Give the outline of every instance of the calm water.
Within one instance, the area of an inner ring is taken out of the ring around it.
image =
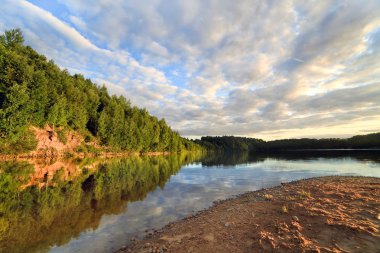
[[[223,199],[241,193],[275,185],[294,180],[326,175],[359,175],[380,177],[380,151],[321,152],[303,152],[272,155],[222,154],[202,158],[194,154],[162,157],[137,157],[104,161],[100,160],[87,160],[36,162],[0,162],[0,252],[113,252],[129,242],[132,237],[142,237],[147,229],[160,228],[169,222],[177,220],[195,211],[208,207],[217,199]]]

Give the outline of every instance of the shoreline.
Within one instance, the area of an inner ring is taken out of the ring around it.
[[[36,147],[32,150],[22,152],[22,151],[14,153],[5,153],[7,152],[0,153],[0,161],[14,160],[19,159],[48,159],[71,158],[89,158],[94,157],[107,158],[111,158],[135,156],[147,156],[166,155],[184,152],[202,152],[202,150],[189,150],[167,151],[144,151],[122,150],[108,146],[102,146],[95,142],[85,142],[84,138],[78,133],[74,131],[69,131],[66,135],[66,141],[62,142],[58,135],[58,131],[54,131],[49,127],[41,128],[33,127],[30,128],[34,133],[36,140]]]
[[[71,158],[89,158],[93,157],[104,158],[116,158],[120,157],[141,156],[153,156],[168,155],[182,152],[172,152],[164,151],[160,152],[154,151],[149,152],[110,152],[88,153],[71,153],[68,155],[64,153],[53,154],[33,152],[29,153],[21,154],[12,154],[0,155],[0,161],[5,161],[21,159],[48,159]],[[185,152],[195,152],[193,151],[182,151]]]
[[[285,252],[380,252],[380,178],[355,176],[327,176],[300,180],[282,184],[274,187],[241,194],[225,200],[217,201],[210,208],[202,210],[181,220],[171,223],[140,240],[132,240],[130,244],[116,252],[202,252]]]

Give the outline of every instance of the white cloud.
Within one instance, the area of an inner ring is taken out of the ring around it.
[[[45,23],[49,25],[58,32],[60,32],[62,35],[71,40],[72,43],[76,46],[78,46],[84,49],[89,49],[98,51],[102,50],[85,38],[76,30],[55,17],[50,13],[26,1],[14,1],[18,8],[22,9],[18,11],[23,11],[29,14],[43,19]]]
[[[333,2],[329,1],[280,1],[276,2],[243,0],[235,1],[166,1],[162,0],[146,1],[103,0],[91,1],[58,1],[65,9],[45,10],[26,1],[6,1],[0,11],[0,30],[17,27],[23,28],[27,42],[63,67],[73,71],[79,71],[92,78],[107,85],[113,93],[124,95],[137,105],[146,108],[157,116],[166,118],[173,128],[188,136],[227,134],[273,137],[302,136],[325,136],[341,127],[337,135],[355,134],[375,129],[375,110],[380,107],[379,97],[380,83],[379,65],[380,37],[380,2],[373,0],[363,3],[356,1]]]
[[[79,17],[78,17],[71,15],[70,14],[69,19],[76,27],[77,27],[82,30],[87,30],[87,26],[85,22]]]

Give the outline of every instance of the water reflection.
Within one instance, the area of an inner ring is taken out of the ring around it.
[[[163,188],[170,176],[178,172],[182,165],[194,161],[196,156],[187,154],[175,156],[135,157],[124,159],[114,159],[110,161],[82,160],[75,161],[69,160],[64,167],[61,161],[50,162],[32,161],[32,164],[27,162],[4,162],[0,164],[0,252],[47,252],[51,246],[67,244],[71,238],[79,236],[82,231],[96,230],[103,215],[117,214],[126,211],[127,202],[143,200],[150,191],[154,191],[157,187]]]
[[[262,162],[267,159],[273,159],[290,161],[293,160],[297,161],[302,160],[313,160],[322,158],[325,159],[338,159],[347,158],[354,159],[360,161],[365,161],[377,163],[380,163],[380,150],[376,149],[362,150],[347,150],[306,150],[284,151],[271,152],[265,153],[255,152],[251,153],[247,152],[216,152],[206,157],[202,161],[202,166],[206,167],[211,166],[220,166],[224,167],[227,165],[238,165],[250,163],[257,163]]]
[[[360,175],[380,177],[380,151],[359,152],[355,151],[312,152],[304,151],[272,154],[224,153],[209,154],[201,159],[200,155],[189,154],[149,157],[134,157],[123,159],[96,159],[57,161],[38,161],[6,162],[0,163],[0,252],[112,252],[124,245],[133,237],[143,236],[146,229],[159,228],[171,221],[177,220],[196,210],[208,207],[217,199],[223,199],[247,191],[259,189],[298,179],[326,175]]]

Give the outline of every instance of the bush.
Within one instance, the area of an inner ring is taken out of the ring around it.
[[[19,139],[13,142],[7,143],[8,142],[2,143],[0,143],[0,154],[17,154],[29,152],[35,150],[37,146],[37,141],[35,135],[31,130],[27,130]]]
[[[63,143],[64,144],[68,143],[67,142],[67,134],[65,130],[61,130],[57,132],[57,134],[59,141]]]

